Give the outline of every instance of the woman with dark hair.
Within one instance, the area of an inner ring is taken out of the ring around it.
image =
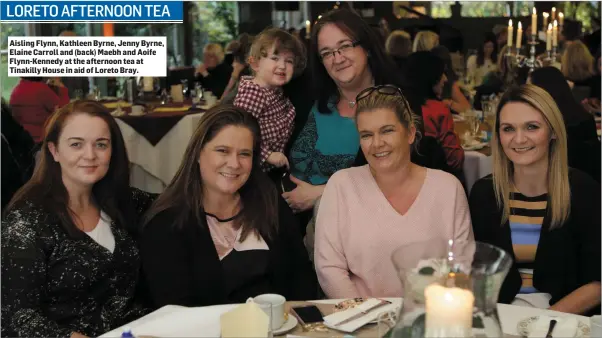
[[[444,84],[447,80],[445,73],[445,66],[442,60],[432,52],[414,52],[408,59],[405,77],[413,84],[415,97],[422,105],[421,111],[424,124],[424,131],[425,135],[435,137],[443,147],[446,157],[447,162],[453,173],[457,174],[461,173],[464,160],[464,151],[460,145],[460,141],[454,131],[453,119],[450,110],[440,99]]]
[[[561,71],[554,67],[546,67],[537,69],[530,74],[529,82],[544,89],[551,95],[562,114],[567,132],[568,160],[569,166],[584,171],[598,181],[600,180],[601,171],[600,142],[597,137],[597,133],[596,124],[593,116],[587,112],[575,99],[568,84]]]
[[[449,51],[446,47],[441,45],[433,48],[431,51],[443,61],[445,66],[445,73],[447,80],[444,85],[441,96],[442,101],[453,111],[461,113],[471,108],[470,103],[466,97],[462,92],[458,83],[458,79],[456,73],[454,72],[451,57]]]
[[[279,293],[291,301],[316,298],[316,279],[293,216],[287,205],[279,196],[274,186],[260,168],[260,129],[257,120],[249,113],[230,105],[220,105],[206,112],[199,123],[186,150],[182,163],[176,175],[145,216],[140,242],[143,272],[153,307],[158,308],[165,305],[201,306],[229,303],[245,302],[247,298],[266,293]]]
[[[356,97],[359,92],[373,85],[394,84],[403,88],[401,76],[395,64],[378,42],[382,40],[372,28],[358,14],[346,9],[337,9],[324,14],[312,30],[309,59],[316,101],[310,112],[305,125],[292,145],[289,157],[291,165],[291,181],[297,185],[295,189],[283,195],[294,211],[299,212],[311,210],[324,189],[329,177],[337,171],[365,161],[359,150],[359,136],[355,126]],[[311,212],[307,212],[305,217],[301,217],[303,227],[311,216]]]
[[[144,315],[144,311],[133,304],[140,266],[138,250],[133,238],[139,215],[146,209],[149,199],[147,194],[129,187],[129,163],[123,137],[117,124],[105,107],[94,101],[77,101],[67,105],[51,116],[45,129],[40,158],[32,177],[15,195],[8,206],[2,221],[2,335],[14,337],[68,337],[97,336]]]
[[[498,54],[497,39],[493,33],[488,33],[485,38],[483,43],[479,48],[476,55],[471,55],[467,61],[467,72],[469,76],[475,80],[475,86],[480,86],[485,75],[496,69],[497,56]]]
[[[36,143],[41,143],[43,139],[44,124],[49,116],[55,111],[55,109],[69,103],[68,89],[59,83],[58,87],[51,87],[43,81],[43,77],[23,77],[12,91],[9,102],[15,118],[30,134]]]

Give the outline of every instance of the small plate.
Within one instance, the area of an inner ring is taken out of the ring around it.
[[[292,330],[297,326],[298,322],[297,318],[296,317],[292,315],[288,315],[288,320],[279,328],[278,329],[273,331],[273,335],[280,335],[288,332]]]
[[[534,317],[529,317],[522,320],[517,324],[517,330],[520,336],[524,337],[528,337],[531,331],[532,325],[538,320],[539,316],[532,316]],[[588,325],[583,323],[578,320],[577,330],[574,337],[581,338],[590,337],[590,329]]]

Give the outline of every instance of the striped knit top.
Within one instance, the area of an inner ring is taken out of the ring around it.
[[[510,194],[510,214],[509,221],[514,252],[521,276],[523,281],[520,293],[533,293],[538,291],[533,286],[532,278],[533,276],[533,265],[540,236],[542,225],[546,214],[547,200],[547,193],[539,196],[532,197],[528,197],[515,190]]]

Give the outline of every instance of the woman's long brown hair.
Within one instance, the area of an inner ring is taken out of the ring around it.
[[[45,123],[44,134],[40,157],[31,179],[14,194],[5,211],[5,215],[12,209],[21,207],[28,202],[41,207],[50,214],[56,217],[68,235],[72,237],[83,236],[83,232],[79,230],[74,221],[77,216],[69,207],[69,197],[68,192],[63,183],[60,164],[55,162],[49,148],[49,142],[58,145],[60,136],[67,120],[73,116],[83,114],[101,118],[107,125],[110,132],[112,153],[108,171],[104,177],[93,186],[92,193],[99,208],[120,226],[132,231],[135,220],[131,206],[129,186],[129,163],[124,141],[120,130],[114,119],[103,105],[94,101],[80,100],[69,103],[55,112]]]
[[[206,217],[203,204],[203,182],[200,174],[199,159],[201,152],[205,145],[227,126],[239,126],[249,129],[253,136],[253,164],[249,178],[239,191],[242,204],[242,211],[235,220],[235,228],[242,227],[241,240],[244,240],[249,233],[254,233],[267,239],[272,237],[277,232],[278,218],[278,197],[276,189],[269,179],[262,171],[259,164],[260,148],[260,130],[257,120],[250,114],[231,105],[219,105],[206,112],[199,123],[187,147],[181,164],[174,178],[144,216],[143,227],[162,212],[168,211],[175,216],[172,225],[179,229],[189,226],[206,225]]]

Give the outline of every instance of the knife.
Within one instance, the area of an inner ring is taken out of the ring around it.
[[[362,317],[367,314],[371,311],[382,306],[391,304],[391,302],[384,300],[380,300],[381,302],[374,305],[365,310],[362,311],[336,324],[333,325],[335,326],[339,326],[347,323]]]
[[[552,333],[556,324],[557,324],[557,320],[551,320],[550,322],[548,331],[545,337],[546,338],[553,338]]]

